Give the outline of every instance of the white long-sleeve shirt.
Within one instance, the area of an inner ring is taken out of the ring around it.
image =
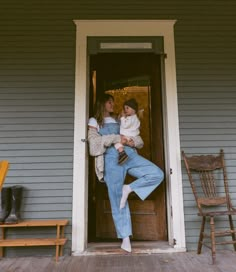
[[[140,122],[136,114],[133,115],[125,117],[121,117],[120,122],[120,134],[129,137],[133,137],[138,136],[140,132],[139,127],[140,129]]]

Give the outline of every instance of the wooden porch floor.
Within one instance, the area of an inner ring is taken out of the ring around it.
[[[196,252],[177,253],[141,254],[133,253],[129,254],[103,255],[71,256],[61,256],[57,264],[52,257],[30,257],[8,258],[2,258],[0,261],[0,271],[3,272],[102,272],[148,272],[152,271],[159,272],[236,272],[236,253],[230,250],[218,251],[215,265],[211,265],[211,256],[209,250],[205,250],[201,255],[197,255]]]

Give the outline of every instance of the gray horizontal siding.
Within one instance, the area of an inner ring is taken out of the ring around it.
[[[26,2],[24,6],[10,3],[1,3],[0,30],[0,128],[0,158],[10,160],[10,167],[5,184],[9,186],[18,184],[24,186],[22,209],[22,218],[29,219],[65,218],[70,220],[70,224],[66,229],[66,235],[69,239],[65,251],[70,252],[71,242],[72,194],[72,181],[74,110],[74,73],[75,59],[74,26],[72,20],[68,22],[57,25],[59,21],[52,26],[41,17],[39,24],[32,24],[33,16],[28,17],[30,10],[34,9],[31,4],[28,10]],[[41,255],[55,255],[55,248],[12,248],[6,250],[8,256]],[[28,232],[21,229],[14,233],[14,230],[8,232],[8,236],[14,237],[35,236],[40,237],[49,235],[54,232],[49,228],[45,229],[36,228]]]
[[[11,166],[6,182],[7,185],[22,184],[25,188],[24,196],[23,217],[30,218],[55,218],[59,217],[71,219],[72,187],[73,131],[75,56],[75,26],[72,19],[178,19],[175,27],[176,59],[181,148],[188,153],[201,154],[212,153],[216,154],[220,148],[224,148],[234,203],[236,199],[236,189],[233,182],[236,176],[235,170],[236,150],[235,138],[236,132],[236,26],[236,2],[232,0],[194,0],[190,1],[160,0],[137,0],[117,1],[100,0],[60,1],[52,0],[47,3],[27,0],[23,4],[17,1],[2,1],[0,13],[0,158],[9,159]],[[194,202],[184,168],[183,169],[184,199],[187,249],[196,249],[199,223],[194,206]],[[41,249],[8,249],[9,255],[42,254],[49,251]],[[67,228],[67,236],[71,237],[71,226]]]
[[[225,151],[226,163],[230,187],[231,195],[234,204],[236,204],[236,187],[234,183],[236,175],[235,164],[236,166],[236,106],[236,55],[235,51],[236,41],[236,22],[232,19],[236,14],[235,2],[213,1],[200,1],[197,6],[196,1],[190,1],[192,20],[184,14],[182,20],[177,21],[175,28],[176,32],[176,58],[178,95],[179,109],[179,121],[180,129],[181,149],[190,154],[217,154],[222,147]],[[195,249],[198,241],[198,235],[200,227],[200,218],[196,217],[197,211],[195,203],[184,167],[183,167],[184,205],[187,249]],[[228,226],[228,223],[225,219],[217,223],[220,227]]]

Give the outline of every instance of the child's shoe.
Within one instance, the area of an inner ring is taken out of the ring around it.
[[[123,151],[119,153],[118,164],[120,164],[120,165],[124,163],[128,158],[128,156],[125,151]]]

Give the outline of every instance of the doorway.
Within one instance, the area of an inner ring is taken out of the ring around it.
[[[119,113],[122,109],[123,102],[128,99],[135,98],[139,105],[139,116],[141,123],[140,134],[144,141],[144,147],[138,151],[139,154],[152,161],[165,171],[165,166],[163,132],[162,81],[161,60],[161,56],[154,53],[102,53],[94,55],[90,55],[90,88],[89,115],[93,117],[93,107],[97,96],[103,93],[111,93],[115,99],[115,112]],[[131,212],[131,216],[133,232],[132,240],[157,241],[167,240],[166,191],[166,180],[144,201],[140,200],[134,193],[129,196],[129,204]],[[94,170],[94,159],[89,157],[89,166],[88,223],[88,242],[96,242],[111,241],[116,238],[116,234],[112,218],[106,185],[97,181]],[[133,178],[127,175],[126,183],[132,182]]]
[[[168,223],[168,242],[169,246],[165,252],[182,252],[186,250],[184,213],[183,190],[181,167],[181,163],[179,125],[179,117],[177,93],[175,50],[174,27],[177,20],[74,20],[76,28],[76,43],[75,96],[74,121],[74,139],[73,162],[73,195],[72,218],[72,251],[74,256],[85,253],[88,246],[88,192],[89,176],[88,159],[89,161],[88,148],[86,143],[87,131],[87,123],[89,116],[89,67],[88,56],[94,52],[88,52],[88,41],[90,37],[94,38],[99,37],[109,37],[110,41],[117,37],[138,37],[148,40],[150,36],[156,38],[161,37],[163,41],[163,51],[167,56],[164,61],[163,81],[165,86],[165,92],[163,92],[163,105],[165,152],[165,175],[166,197],[166,203]],[[105,51],[101,48],[100,43],[96,43],[100,53]],[[160,249],[157,244],[151,252],[155,252]]]

